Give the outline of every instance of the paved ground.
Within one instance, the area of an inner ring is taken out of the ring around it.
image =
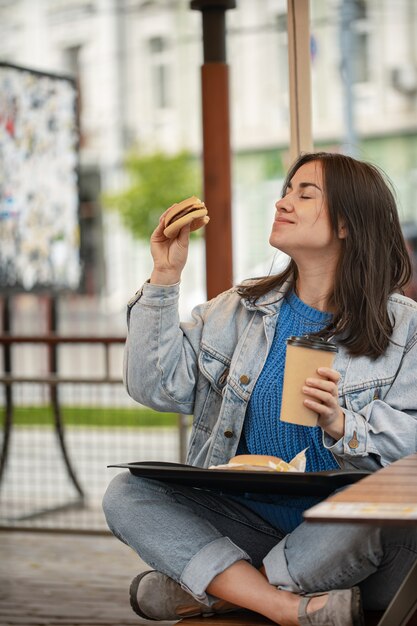
[[[110,536],[85,536],[56,533],[2,532],[0,536],[0,625],[49,626],[67,625],[80,626],[105,625],[130,626],[142,623],[131,610],[128,599],[128,586],[133,576],[146,567],[131,550]]]
[[[137,573],[147,568],[130,549],[111,536],[83,535],[55,533],[19,532],[5,532],[0,532],[0,626],[130,626],[156,623],[139,619],[131,610],[128,599],[128,589],[130,581]],[[215,619],[207,618],[193,618],[186,621],[187,626],[274,626],[269,621],[249,612],[240,612]],[[176,622],[158,622],[162,626],[170,626]]]
[[[140,619],[131,610],[128,597],[128,587],[133,576],[148,568],[130,549],[109,535],[85,535],[60,533],[1,531],[0,536],[0,626],[131,626],[144,625],[153,626],[155,622]],[[254,613],[241,611],[213,618],[192,618],[184,621],[184,626],[275,626],[272,622]],[[381,614],[367,614],[366,626],[376,626]],[[172,626],[177,622],[159,622],[159,626]],[[408,625],[417,626],[417,613]]]

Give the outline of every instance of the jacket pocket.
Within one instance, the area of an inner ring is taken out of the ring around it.
[[[206,348],[201,350],[199,357],[199,367],[201,375],[199,382],[203,387],[205,383],[204,379],[206,379],[215,392],[221,395],[225,387],[229,373],[230,360],[223,356],[213,352]]]
[[[354,412],[359,412],[366,406],[372,402],[374,393],[374,389],[370,388],[364,389],[357,389],[353,391],[345,393],[345,398],[346,408]]]
[[[357,386],[353,389],[345,391],[343,395],[346,408],[355,412],[360,412],[368,405],[374,401],[379,400],[383,400],[391,384],[386,381],[374,381],[370,384],[366,385],[366,387],[361,387]]]

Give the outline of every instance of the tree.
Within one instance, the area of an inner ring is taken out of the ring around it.
[[[201,173],[197,162],[188,152],[183,151],[173,155],[158,152],[148,155],[132,154],[126,159],[125,166],[131,181],[130,187],[119,193],[108,194],[103,197],[104,205],[108,208],[119,211],[124,224],[136,238],[148,240],[156,225],[162,212],[171,205],[191,195],[201,195]]]

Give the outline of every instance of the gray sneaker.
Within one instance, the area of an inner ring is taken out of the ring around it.
[[[324,595],[324,593],[316,593],[308,594],[301,599],[298,616],[299,622],[301,626],[364,626],[364,618],[361,604],[360,591],[358,587],[354,587],[350,589],[335,590],[329,591],[327,601],[323,608],[307,614],[307,605],[310,599],[315,596]]]
[[[239,610],[239,607],[221,600],[210,607],[199,602],[192,596],[182,589],[178,583],[161,572],[150,570],[142,573],[135,577],[130,586],[130,603],[133,610],[140,617],[151,620],[178,620],[186,617],[205,616]]]

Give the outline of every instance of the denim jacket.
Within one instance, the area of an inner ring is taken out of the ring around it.
[[[158,410],[190,414],[194,416],[187,463],[203,467],[226,463],[235,453],[240,437],[248,402],[271,346],[285,287],[268,293],[253,304],[241,298],[234,288],[195,308],[190,322],[180,323],[178,311],[179,285],[159,286],[146,283],[128,304],[128,333],[124,357],[124,380],[128,392],[137,402]],[[375,470],[417,450],[417,302],[395,293],[389,298],[388,309],[394,321],[394,331],[386,353],[374,361],[368,357],[351,357],[340,344],[333,367],[340,373],[339,402],[345,414],[345,434],[337,442],[323,431],[323,444],[330,450],[341,468]]]

